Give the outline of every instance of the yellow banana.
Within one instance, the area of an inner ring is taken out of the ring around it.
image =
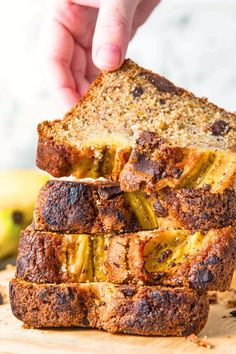
[[[0,259],[12,255],[16,253],[20,231],[32,222],[33,212],[34,206],[37,196],[39,190],[48,179],[48,177],[35,170],[26,170],[13,170],[0,172]]]

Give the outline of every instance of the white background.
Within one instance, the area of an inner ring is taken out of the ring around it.
[[[207,97],[212,101],[229,110],[236,111],[236,0],[163,0],[162,4],[157,8],[148,21],[139,31],[130,46],[128,56],[135,60],[140,64],[164,75],[179,85],[189,89],[198,95]],[[60,117],[61,113],[56,103],[50,98],[40,70],[38,47],[38,35],[43,12],[43,0],[0,0],[0,169],[12,167],[27,167],[34,166],[35,152],[37,136],[36,131],[36,125],[40,120]]]

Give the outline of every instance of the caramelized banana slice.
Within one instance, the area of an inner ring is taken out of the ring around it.
[[[144,267],[147,272],[152,273],[161,272],[167,270],[170,266],[170,268],[177,267],[183,262],[184,258],[193,254],[199,251],[203,244],[203,241],[209,240],[209,234],[205,236],[199,232],[189,235],[189,233],[185,231],[160,231],[159,236],[149,240],[145,244],[143,249],[144,263]]]
[[[158,228],[158,223],[152,203],[152,202],[149,197],[144,195],[146,194],[137,191],[137,192],[126,193],[125,195],[126,199],[131,207],[131,208],[135,215],[138,220],[140,227],[145,230],[154,229]]]
[[[69,234],[71,235],[64,235],[67,243],[67,271],[75,281],[81,282],[92,281],[93,279],[93,274],[91,246],[91,239],[89,235],[83,234],[78,235],[74,234],[75,235]]]
[[[213,193],[222,193],[224,190],[234,186],[236,175],[236,154],[228,152],[215,152],[215,158],[207,170],[202,179],[198,180],[195,186],[199,188],[206,186],[210,186],[210,191]]]
[[[72,174],[75,177],[79,179],[84,178],[95,178],[104,177],[114,181],[118,181],[119,175],[125,164],[128,160],[131,150],[131,146],[120,145],[119,142],[114,140],[109,146],[108,142],[102,144],[102,141],[98,144],[92,145],[87,148],[83,150],[82,158],[80,158],[78,162],[73,165]]]
[[[97,236],[93,238],[93,259],[94,277],[94,281],[106,281],[106,278],[104,262],[104,254],[106,246],[105,243],[106,240],[103,235],[97,235]]]

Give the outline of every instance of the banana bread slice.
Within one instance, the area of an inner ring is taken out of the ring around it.
[[[236,129],[236,116],[210,103],[204,98],[198,98],[181,88],[177,87],[167,80],[159,75],[140,67],[130,60],[126,60],[122,67],[118,71],[102,73],[92,85],[87,93],[65,116],[63,120],[47,121],[41,123],[38,127],[39,138],[37,156],[37,166],[57,177],[74,174],[79,178],[105,176],[117,180],[120,172],[127,161],[134,145],[138,133],[142,131],[153,132],[173,145],[183,147],[195,147],[201,149],[236,151],[236,145],[235,133]]]
[[[200,294],[191,290],[180,287],[176,288],[139,286],[121,286],[108,283],[52,284],[38,284],[22,281],[14,278],[10,283],[10,301],[13,314],[26,325],[37,328],[46,327],[91,327],[105,330],[112,333],[121,332],[132,334],[167,336],[186,336],[192,333],[198,333],[204,326],[207,320],[209,308],[208,298],[205,293]]]
[[[224,291],[229,289],[236,260],[236,233],[234,227],[229,227],[221,229],[212,230],[205,234],[198,232],[191,234],[187,230],[157,231],[145,231],[137,233],[117,235],[62,234],[36,231],[29,229],[22,232],[19,244],[16,275],[18,278],[37,283],[59,283],[105,281],[117,283],[149,284],[192,287],[197,290],[217,290]]]
[[[55,231],[69,233],[86,233],[133,232],[141,230],[160,228],[164,229],[185,228],[193,232],[197,230],[205,232],[213,228],[219,228],[231,225],[236,218],[236,198],[234,189],[227,189],[220,193],[212,193],[204,188],[194,189],[185,188],[174,190],[166,188],[161,191],[150,194],[141,191],[129,192],[122,192],[118,183],[102,181],[73,181],[49,180],[40,191],[34,214],[34,226],[35,230]]]

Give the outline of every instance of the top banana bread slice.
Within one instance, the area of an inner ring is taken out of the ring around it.
[[[186,147],[196,147],[200,149],[235,151],[236,147],[235,133],[236,129],[236,116],[210,103],[204,98],[197,98],[191,93],[177,87],[164,78],[140,67],[130,60],[126,60],[122,67],[117,71],[109,73],[102,73],[93,84],[86,95],[66,114],[63,120],[47,121],[40,124],[38,128],[39,137],[37,157],[37,166],[57,177],[74,174],[79,178],[88,176],[93,177],[105,176],[117,180],[124,165],[128,160],[139,130],[155,133],[175,146]]]

